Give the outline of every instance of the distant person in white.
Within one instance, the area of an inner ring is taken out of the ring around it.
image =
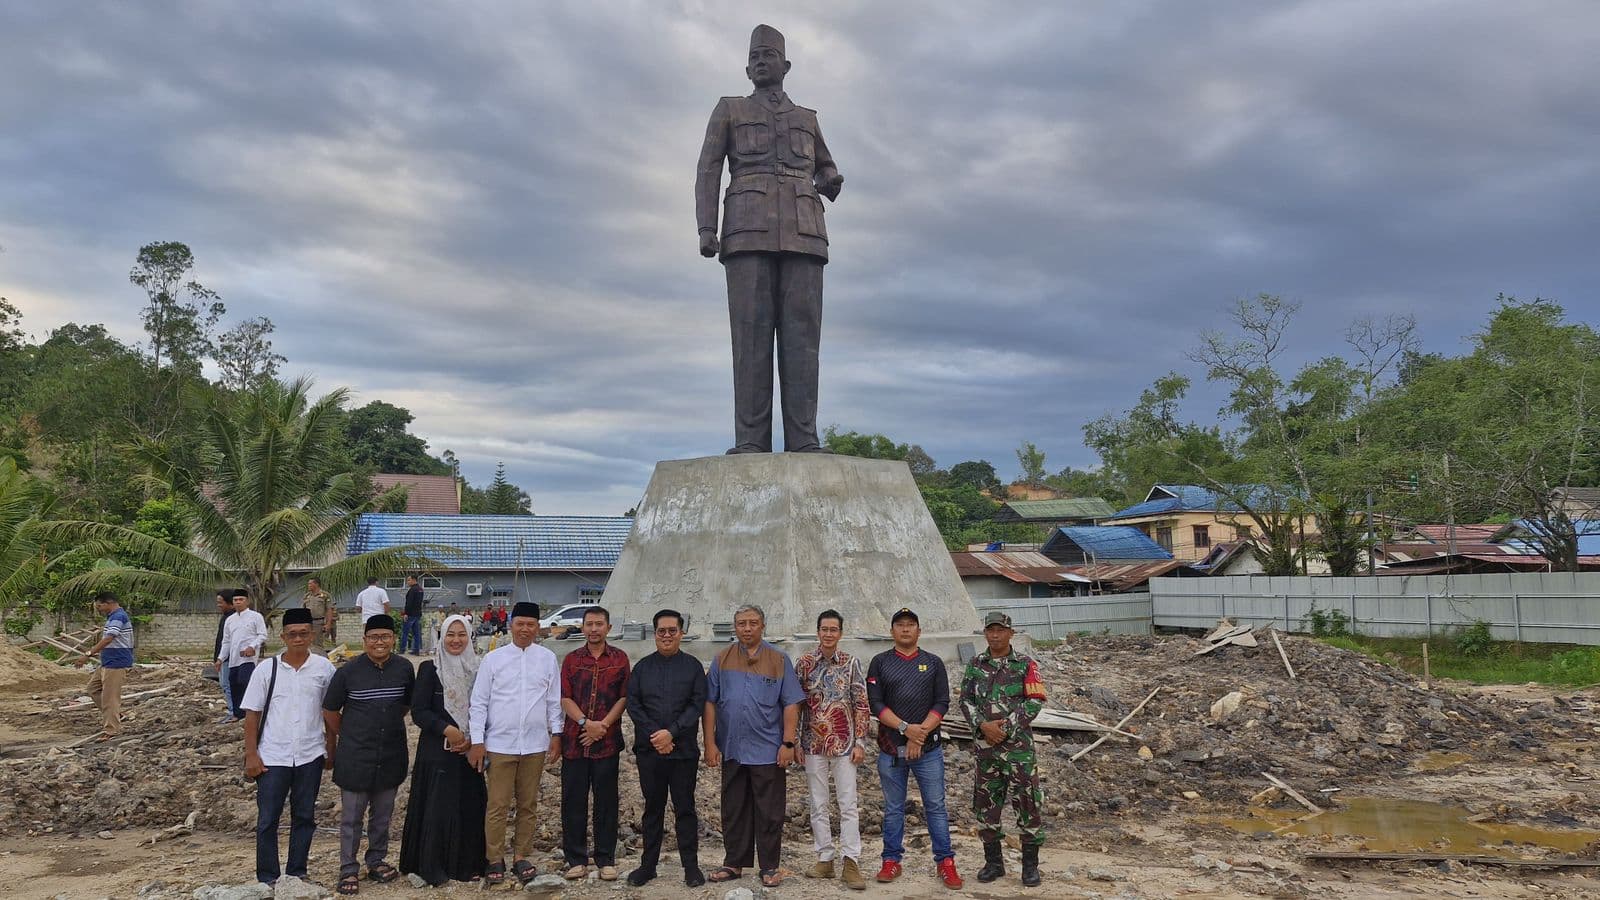
[[[487,809],[485,823],[486,851],[490,861],[486,880],[492,885],[504,882],[507,813],[514,802],[516,810],[512,873],[525,885],[538,874],[532,861],[540,780],[544,768],[560,759],[561,749],[558,737],[563,727],[559,666],[555,655],[535,642],[540,627],[538,604],[524,601],[514,605],[510,625],[511,642],[485,655],[472,691],[469,721],[472,742],[467,761],[481,771],[487,758]]]
[[[368,586],[357,594],[357,602],[360,613],[360,619],[363,627],[368,619],[374,615],[389,614],[390,606],[390,599],[387,591],[378,585],[378,579],[374,577],[368,577]]]
[[[281,625],[285,651],[256,667],[244,695],[244,774],[256,781],[258,816],[256,827],[256,876],[259,883],[272,884],[279,878],[278,830],[286,798],[291,814],[287,875],[306,879],[310,845],[316,829],[316,801],[323,771],[332,768],[333,757],[327,742],[322,707],[326,689],[336,670],[326,658],[308,652],[315,631],[310,610],[299,608],[286,611]]]
[[[218,660],[219,667],[226,667],[226,677],[230,679],[232,711],[235,722],[244,719],[243,696],[268,636],[268,628],[261,614],[252,609],[249,594],[243,589],[237,589],[233,598],[235,614],[229,617],[224,627],[222,653]]]

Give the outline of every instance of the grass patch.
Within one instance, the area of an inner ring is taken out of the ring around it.
[[[1431,672],[1434,676],[1484,684],[1515,684],[1531,682],[1563,686],[1586,686],[1600,683],[1600,647],[1494,641],[1483,643],[1471,635],[1464,641],[1449,636],[1436,636],[1428,641]],[[1421,638],[1379,638],[1356,635],[1343,635],[1317,638],[1327,644],[1364,654],[1419,675],[1423,672]]]

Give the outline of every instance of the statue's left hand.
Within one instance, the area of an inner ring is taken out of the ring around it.
[[[834,171],[831,176],[821,183],[817,185],[817,189],[820,194],[826,197],[831,201],[836,201],[844,182],[843,176]]]

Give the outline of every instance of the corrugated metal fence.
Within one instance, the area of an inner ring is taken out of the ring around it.
[[[1060,639],[1077,633],[1147,634],[1151,633],[1152,597],[1148,592],[1077,597],[990,599],[973,600],[980,617],[989,610],[998,609],[1010,614],[1015,630],[1026,631],[1033,639]]]
[[[1160,578],[1150,581],[1153,624],[1159,627],[1209,628],[1223,615],[1241,624],[1275,624],[1287,630],[1309,631],[1313,608],[1327,615],[1336,611],[1348,619],[1351,631],[1374,636],[1424,635],[1445,632],[1480,620],[1488,623],[1495,639],[1545,643],[1600,644],[1600,573],[1529,573],[1521,574],[1352,577],[1290,577],[1234,576],[1210,578]]]

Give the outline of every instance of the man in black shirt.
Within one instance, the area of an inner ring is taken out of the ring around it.
[[[392,882],[399,874],[386,860],[390,823],[398,786],[405,779],[408,761],[406,720],[414,679],[412,663],[393,652],[395,637],[394,622],[391,616],[380,614],[368,618],[364,626],[364,654],[349,661],[332,676],[323,704],[335,784],[341,788],[340,844],[341,848],[340,894],[354,894],[359,890],[360,866],[357,858],[363,814],[367,814],[367,851],[365,857],[368,877],[377,882]]]
[[[400,652],[421,655],[421,627],[425,597],[424,591],[414,574],[406,578],[407,590],[404,606],[402,629],[400,637]]]
[[[223,635],[228,619],[234,612],[232,599],[233,593],[232,589],[220,589],[215,593],[219,618],[212,660],[221,660]],[[225,665],[218,663],[216,667],[219,683],[225,702],[224,712],[216,724],[223,724],[235,721],[232,711],[235,707],[232,698],[231,682]]]
[[[878,770],[885,800],[883,823],[883,863],[876,880],[887,884],[902,874],[904,811],[909,774],[915,774],[924,808],[937,872],[942,882],[951,889],[961,889],[962,881],[955,868],[945,798],[945,770],[939,726],[950,706],[950,688],[945,666],[940,658],[917,647],[921,627],[916,613],[903,607],[890,620],[895,647],[872,658],[867,674],[868,699],[872,714],[878,719]]]
[[[696,738],[707,695],[707,678],[702,664],[690,654],[679,652],[685,623],[681,614],[673,610],[661,610],[654,616],[656,651],[637,662],[628,681],[626,711],[634,723],[636,759],[645,806],[642,819],[643,843],[640,866],[626,879],[636,888],[654,880],[663,838],[665,810],[669,792],[675,812],[675,831],[686,885],[693,888],[706,884],[698,862],[698,828],[694,792],[700,753]]]

